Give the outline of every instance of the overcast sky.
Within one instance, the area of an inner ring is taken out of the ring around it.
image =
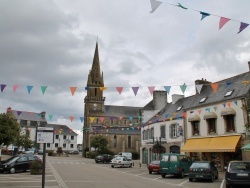
[[[0,95],[0,113],[6,112],[6,108],[10,107],[14,110],[36,112],[46,111],[47,115],[53,115],[52,121],[47,117],[48,123],[60,123],[68,126],[75,130],[81,130],[82,124],[78,117],[84,117],[84,98],[86,94],[85,88],[88,74],[92,64],[96,41],[98,36],[100,65],[104,75],[104,82],[107,89],[104,93],[106,105],[144,106],[153,99],[147,87],[154,86],[156,90],[164,90],[164,86],[172,86],[167,100],[171,102],[171,94],[183,94],[179,86],[185,83],[188,87],[184,94],[186,97],[195,93],[194,80],[204,78],[209,81],[214,82],[249,71],[247,61],[250,61],[250,26],[237,35],[241,22],[250,24],[250,0],[205,0],[201,1],[193,0],[161,0],[162,4],[153,13],[149,13],[151,9],[150,0],[21,0],[0,0],[0,84],[7,85]],[[221,16],[231,19],[219,30],[219,22]],[[199,11],[212,14],[202,20]],[[116,90],[116,86],[125,87],[120,95]],[[69,88],[74,86],[78,88],[73,96]],[[132,87],[140,87],[136,97],[133,92]],[[34,86],[29,95],[26,86]],[[178,5],[178,3],[187,8],[186,10],[170,4]],[[48,86],[43,96],[41,86]],[[74,122],[69,120],[69,116],[75,116]],[[13,92],[13,85],[18,85],[17,90]]]

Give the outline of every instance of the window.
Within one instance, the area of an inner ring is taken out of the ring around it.
[[[199,102],[200,103],[204,103],[206,101],[207,97],[202,98]]]
[[[45,147],[49,148],[50,147],[50,143],[47,143],[47,146]]]
[[[128,139],[128,148],[131,148],[131,136],[129,134]]]
[[[58,148],[58,143],[55,143],[55,148]]]
[[[171,162],[176,161],[174,162],[179,161],[176,159],[178,159],[176,155],[170,155],[170,161],[173,161]]]
[[[211,119],[206,119],[208,129],[208,133],[211,134],[216,133],[216,118],[209,118]]]
[[[117,137],[118,136],[114,135],[114,147],[117,147]],[[143,131],[143,133],[144,133],[144,132]]]
[[[169,137],[172,138],[178,137],[178,125],[180,124],[176,123],[173,123],[175,124],[171,124],[169,127]]]
[[[165,129],[165,125],[161,125],[160,129],[161,133],[160,132],[161,138],[166,138]]]
[[[235,130],[235,128],[234,115],[225,115],[223,116],[224,118],[225,126],[226,128],[226,132],[234,132]]]
[[[147,131],[143,130],[143,140],[146,140],[146,132]]]
[[[200,124],[199,126],[200,122],[198,121],[193,121],[191,122],[192,130],[192,135],[197,136],[195,135],[199,135],[199,130],[200,126],[199,128]]]
[[[154,137],[154,128],[151,128],[151,134],[150,138],[153,139]]]
[[[127,120],[125,118],[124,122],[125,126],[127,124]]]
[[[59,135],[56,135],[56,139],[59,139]]]
[[[66,144],[64,142],[63,147],[64,148],[66,148]]]
[[[21,126],[27,125],[27,120],[21,120],[20,123]]]
[[[114,120],[112,119],[110,121],[112,126],[113,124],[114,126]]]
[[[70,144],[70,148],[74,148],[74,144]]]
[[[229,91],[223,96],[226,97],[232,95],[232,93],[235,91],[233,90]]]
[[[161,161],[168,161],[169,159],[169,155],[163,155]]]
[[[74,140],[74,136],[71,136],[71,140]]]
[[[63,135],[63,139],[65,140],[66,139],[66,135]]]
[[[180,111],[181,110],[183,106],[179,106],[176,111]]]
[[[38,121],[30,121],[30,126],[32,127],[36,127],[38,125],[37,122]]]

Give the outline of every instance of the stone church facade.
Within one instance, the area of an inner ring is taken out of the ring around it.
[[[100,66],[98,47],[98,42],[96,44],[93,61],[91,70],[89,72],[86,89],[87,93],[84,100],[85,105],[84,108],[84,115],[83,138],[83,155],[85,158],[86,154],[84,151],[89,151],[91,148],[90,143],[93,136],[100,134],[106,136],[109,143],[108,148],[115,153],[122,152],[140,152],[141,142],[141,116],[140,109],[143,107],[121,106],[105,105],[105,97],[103,96],[103,92],[105,89],[103,74],[101,71]]]

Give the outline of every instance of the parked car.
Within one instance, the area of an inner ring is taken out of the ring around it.
[[[44,154],[43,153],[43,149],[39,149],[37,154],[40,155]]]
[[[108,154],[102,154],[95,157],[95,161],[96,163],[103,162],[101,163],[111,162],[112,158],[112,156]]]
[[[72,150],[74,151],[70,151],[69,154],[79,154],[79,151],[77,150]]]
[[[176,175],[181,177],[182,179],[184,176],[184,174],[188,174],[190,166],[191,166],[192,162],[191,158],[188,156],[182,154],[170,153],[163,153],[162,156],[160,163],[160,173],[163,178],[167,175]]]
[[[207,161],[196,161],[195,163],[194,161],[189,170],[189,175],[188,173],[189,179],[190,182],[192,182],[195,178],[196,180],[201,179],[210,180],[212,182],[219,177],[218,169],[214,166],[213,162]]]
[[[14,156],[4,161],[0,161],[0,171],[4,173],[5,172],[14,173],[18,171],[23,171],[30,170],[30,162],[36,160],[42,161],[42,158],[38,155],[26,154],[24,155]]]
[[[250,161],[233,161],[229,162],[228,166],[226,169],[225,178],[226,184],[226,188],[230,188],[231,186],[244,185],[250,185]]]
[[[129,167],[131,168],[134,164],[131,159],[129,159],[125,157],[117,157],[111,160],[111,167],[113,168],[117,166],[122,167],[122,168],[125,167]]]
[[[117,157],[125,157],[132,160],[132,153],[130,152],[121,152],[116,155],[114,156]]]
[[[153,171],[154,172],[159,173],[160,165],[160,161],[151,161],[151,162],[148,166],[149,175],[150,173],[151,175]]]

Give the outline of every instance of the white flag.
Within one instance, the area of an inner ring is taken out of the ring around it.
[[[152,11],[151,9],[150,13],[152,13],[159,7],[162,2],[154,0],[150,0],[151,4]]]

